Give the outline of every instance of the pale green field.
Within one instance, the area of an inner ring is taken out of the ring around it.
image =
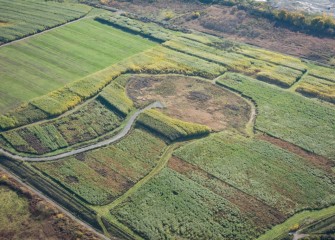
[[[0,77],[1,81],[0,100],[0,112],[3,113],[23,102],[42,95],[63,86],[68,83],[100,70],[151,47],[156,44],[139,36],[130,34],[92,20],[85,19],[81,21],[56,29],[44,34],[7,46],[0,48]]]

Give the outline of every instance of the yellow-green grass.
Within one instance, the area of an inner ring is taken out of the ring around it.
[[[89,6],[75,3],[62,3],[54,1],[32,0],[27,0],[23,1],[17,0],[0,0],[0,22],[5,24],[0,24],[0,44],[6,42],[14,40],[56,26],[81,17],[87,14],[92,9]]]
[[[299,70],[303,71],[307,69],[307,64],[303,63],[301,59],[287,55],[282,54],[274,52],[264,49],[253,47],[246,45],[240,45],[237,49],[236,51],[244,55],[261,60],[293,68]]]
[[[291,229],[295,227],[296,226],[303,227],[305,223],[315,222],[331,216],[335,215],[335,206],[334,206],[320,210],[310,211],[304,211],[296,214],[290,218],[285,221],[285,222],[274,227],[270,230],[258,238],[257,240],[269,240],[267,239],[276,240],[280,240],[285,237],[287,236]]]
[[[245,55],[240,54],[235,52],[227,51],[220,50],[214,47],[208,46],[204,44],[182,38],[175,39],[165,42],[163,45],[175,50],[179,51],[205,59],[216,63],[221,64],[228,68],[229,70],[255,76],[257,79],[274,84],[284,87],[290,87],[294,83],[302,76],[303,72],[292,68],[281,65],[271,63],[264,61],[261,59],[255,59]],[[263,59],[267,60],[266,58]]]
[[[139,36],[133,35],[100,23],[93,20],[87,19],[59,28],[38,36],[0,48],[0,65],[1,67],[0,76],[2,83],[0,98],[0,105],[1,113],[5,112],[9,109],[23,102],[42,95],[59,88],[66,84],[103,69],[128,57],[154,46],[154,43]]]
[[[13,128],[43,119],[49,116],[59,115],[84,100],[95,95],[113,80],[122,74],[129,72],[134,73],[150,73],[154,74],[161,73],[176,73],[195,76],[200,76],[210,78],[216,77],[225,72],[226,68],[214,63],[213,63],[165,48],[161,46],[157,46],[138,54],[137,54],[111,66],[68,84],[66,86],[41,97],[33,99],[31,102],[9,112],[5,115],[0,116],[0,128],[5,129]]]
[[[297,93],[288,91],[272,85],[261,82],[249,77],[233,73],[227,73],[216,81],[217,83],[233,90],[241,93],[253,99],[257,105],[258,114],[256,120],[255,128],[272,136],[285,140],[309,151],[329,158],[335,161],[335,150],[333,146],[335,145],[335,130],[334,126],[335,112],[333,107],[329,103],[325,103],[312,99],[307,98]]]
[[[6,236],[10,236],[19,231],[22,231],[22,225],[28,223],[30,219],[31,215],[29,209],[29,202],[23,197],[19,196],[16,192],[12,190],[8,187],[0,184],[0,200],[1,204],[0,213],[0,236],[5,236],[6,240]]]
[[[156,110],[152,109],[146,111],[139,116],[138,122],[150,129],[162,135],[168,139],[172,141],[180,138],[191,137],[209,134],[210,132],[210,128],[206,126],[199,124],[187,122],[172,118]]]
[[[296,87],[296,91],[303,94],[307,96],[314,97],[330,102],[335,103],[335,81],[328,80],[314,77],[315,76],[310,75],[305,77],[298,83]]]
[[[335,82],[335,68],[319,66],[317,65],[310,64],[309,67],[309,74],[315,77],[328,80],[334,82]]]

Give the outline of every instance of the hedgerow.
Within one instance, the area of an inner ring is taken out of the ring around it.
[[[153,130],[158,133],[162,135],[171,141],[181,138],[191,137],[209,134],[210,132],[210,128],[206,126],[198,124],[186,122],[177,119],[171,118],[160,112],[156,110],[150,109],[152,110],[148,110],[141,114],[137,121],[141,124],[148,128]]]

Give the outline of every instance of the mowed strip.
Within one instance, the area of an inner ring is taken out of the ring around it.
[[[0,49],[0,77],[2,86],[0,92],[0,111],[3,113],[25,101],[43,95],[64,85],[70,82],[100,70],[119,61],[149,48],[156,44],[137,35],[133,35],[95,21],[86,19],[54,30],[30,39],[7,46]]]

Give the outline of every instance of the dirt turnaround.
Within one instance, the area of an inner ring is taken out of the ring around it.
[[[224,89],[197,78],[175,75],[157,75],[153,76],[145,75],[134,75],[130,77],[127,87],[127,92],[129,96],[134,102],[136,106],[140,108],[149,103],[157,100],[161,102],[165,107],[162,111],[170,116],[184,121],[197,123],[209,126],[213,131],[221,131],[228,128],[234,128],[243,132],[250,117],[251,107],[244,99]]]

